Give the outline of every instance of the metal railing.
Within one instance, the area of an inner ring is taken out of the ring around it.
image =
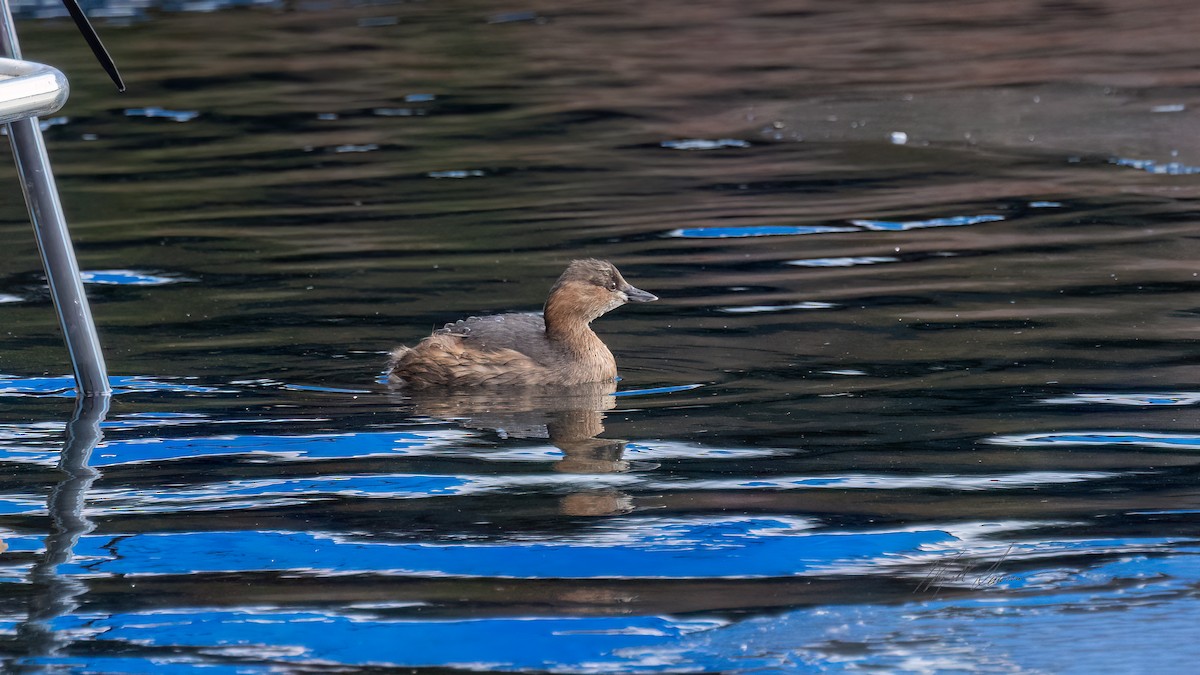
[[[21,60],[21,53],[8,0],[0,0],[0,52],[10,58],[0,58],[0,98],[0,122],[6,123],[14,157],[51,293],[73,366],[79,396],[107,395],[111,392],[103,354],[81,278],[79,266],[73,249],[37,116],[57,111],[66,101],[69,91],[68,82],[62,73],[48,66]]]
[[[32,116],[52,114],[62,108],[68,98],[69,84],[63,73],[47,65],[7,58],[0,58],[0,91],[0,123],[7,123]]]

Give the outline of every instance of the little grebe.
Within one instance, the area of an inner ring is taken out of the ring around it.
[[[615,361],[610,351],[590,327],[591,321],[627,302],[646,302],[656,300],[657,296],[629,285],[614,265],[606,261],[587,259],[572,261],[552,288],[541,315],[530,313],[472,317],[448,324],[411,348],[402,346],[392,351],[389,372],[389,381],[411,387],[503,385],[570,385],[613,381],[617,375]]]

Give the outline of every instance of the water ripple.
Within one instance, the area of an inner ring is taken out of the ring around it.
[[[709,150],[729,148],[748,148],[751,144],[745,140],[726,138],[712,140],[708,139],[686,139],[667,141],[661,142],[661,147],[670,149],[681,150]]]
[[[190,282],[195,282],[195,279],[178,276],[158,275],[132,270],[94,270],[81,272],[81,279],[85,283],[104,285],[154,286]]]
[[[885,263],[898,262],[900,258],[885,256],[868,256],[866,257],[847,257],[789,260],[785,264],[804,267],[847,267]]]
[[[370,144],[362,144],[358,145],[350,144],[341,145],[334,147],[333,152],[338,154],[349,153],[359,153],[372,152],[380,149],[380,145],[372,143]]]
[[[1137,169],[1153,174],[1162,175],[1190,175],[1200,173],[1200,167],[1174,162],[1160,163],[1153,160],[1134,159],[1115,157],[1109,160],[1110,163],[1119,166]]]
[[[639,396],[669,393],[673,393],[683,391],[688,391],[706,386],[702,384],[689,384],[685,385],[664,386],[660,387],[626,390],[615,392],[612,396],[621,397]]]
[[[481,170],[446,170],[444,171],[433,171],[426,174],[428,177],[436,179],[463,179],[475,177],[482,177],[487,174]]]
[[[191,377],[167,378],[160,377],[156,378],[140,376],[109,376],[109,382],[115,395],[139,392],[169,392],[189,394],[233,393],[233,390],[186,383],[199,378]],[[22,378],[0,374],[0,396],[41,396],[71,398],[75,396],[76,380],[70,376]]]
[[[911,221],[859,220],[849,221],[853,224],[874,231],[905,231],[915,229],[964,226],[990,222],[996,222],[1005,220],[1005,216],[990,214],[971,216],[957,216]]]
[[[812,310],[831,309],[839,306],[838,304],[814,301],[806,301],[804,302],[782,305],[769,305],[737,306],[721,307],[718,311],[729,313],[759,313],[776,312],[796,310]]]
[[[1200,449],[1200,434],[1178,434],[1114,431],[1082,432],[1049,433],[999,436],[987,439],[986,442],[1001,445],[1024,446],[1106,446],[1110,445],[1131,446],[1177,449]]]
[[[913,553],[922,548],[951,541],[953,536],[938,530],[874,530],[831,533],[813,532],[811,521],[787,517],[732,517],[660,518],[643,517],[610,519],[602,529],[577,539],[530,535],[512,541],[436,543],[380,540],[351,535],[290,531],[238,531],[143,533],[115,539],[109,536],[83,535],[77,546],[75,559],[60,571],[82,578],[211,572],[280,571],[316,576],[365,573],[431,577],[476,577],[538,579],[573,579],[760,578],[812,574]],[[11,543],[23,545],[21,537],[14,537]]]
[[[1168,392],[1166,393],[1121,393],[1105,394],[1097,393],[1091,394],[1087,393],[1055,398],[1043,399],[1041,403],[1052,404],[1072,405],[1085,404],[1103,404],[1133,406],[1185,406],[1200,403],[1200,392]]]
[[[125,115],[131,117],[160,118],[170,119],[177,122],[187,122],[196,118],[200,115],[199,111],[183,110],[172,110],[151,106],[153,107],[135,108],[131,108],[124,111]]]
[[[235,662],[271,663],[267,670],[216,665],[203,668],[205,672],[227,673],[288,671],[290,666],[321,669],[333,661],[342,671],[361,666],[372,672],[426,667],[471,672],[633,673],[692,672],[691,661],[672,647],[686,636],[699,636],[732,623],[723,619],[652,616],[497,616],[473,618],[392,618],[372,607],[339,611],[329,610],[264,607],[229,609],[200,608],[183,611],[82,612],[57,620],[53,628],[81,639],[107,639],[132,651],[151,649],[166,654],[179,652],[178,645],[197,646],[205,654]],[[145,662],[139,659],[88,655],[89,672],[146,672]],[[741,656],[705,659],[706,670],[736,669],[761,662]],[[180,673],[193,668],[188,656],[175,661],[153,656],[154,672]],[[41,657],[35,662],[50,669],[78,664],[79,657]]]
[[[900,476],[853,474],[833,476],[738,479],[722,479],[678,482],[668,481],[651,484],[658,489],[686,487],[695,490],[760,489],[942,489],[965,491],[1024,488],[1044,485],[1073,483],[1112,478],[1122,474],[1095,471],[1079,472],[1032,471],[1022,473],[987,475],[961,475],[935,474],[919,476]]]
[[[853,227],[818,225],[812,226],[758,226],[682,228],[670,231],[665,235],[669,237],[694,238],[736,238],[860,232],[864,230],[873,231],[904,231],[916,229],[965,226],[1007,220],[1004,216],[992,214],[944,217],[910,221],[896,221],[857,219],[849,221]],[[893,260],[873,259],[874,262],[890,262]],[[804,264],[805,261],[796,261],[788,264]],[[834,260],[852,260],[850,259],[830,259]]]
[[[180,438],[123,439],[105,441],[97,447],[94,464],[98,466],[228,455],[251,455],[296,461],[337,458],[357,458],[406,454],[406,452],[434,452],[470,436],[465,431],[431,429],[419,433],[407,431],[340,433],[287,436],[259,435],[238,435]]]
[[[854,228],[831,226],[749,226],[745,227],[717,227],[683,228],[670,231],[665,236],[687,238],[735,238],[836,233],[844,233],[858,231]]]

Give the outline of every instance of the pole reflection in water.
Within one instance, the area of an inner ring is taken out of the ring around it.
[[[30,657],[57,655],[70,641],[52,628],[53,619],[72,613],[79,605],[79,597],[88,590],[79,579],[57,574],[59,566],[72,560],[75,546],[80,537],[92,531],[95,527],[84,511],[87,493],[101,472],[88,465],[91,453],[102,437],[101,425],[108,411],[110,400],[107,395],[77,397],[74,413],[66,428],[65,441],[58,466],[64,477],[52,490],[48,500],[48,511],[52,521],[52,529],[46,539],[43,557],[30,569],[29,582],[37,589],[31,598],[27,618],[18,628],[18,636],[27,647]]]

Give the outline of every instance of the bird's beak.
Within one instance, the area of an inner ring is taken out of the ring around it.
[[[647,302],[657,300],[658,297],[650,293],[637,288],[627,284],[621,290],[625,295],[628,302]]]

